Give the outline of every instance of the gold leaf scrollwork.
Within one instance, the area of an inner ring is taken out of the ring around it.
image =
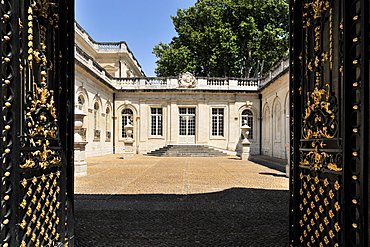
[[[311,7],[313,12],[314,19],[320,18],[322,17],[324,12],[330,8],[330,3],[329,1],[317,0],[310,3],[306,3],[303,7],[307,9]]]
[[[335,113],[330,101],[330,94],[327,90],[316,87],[312,93],[307,93],[307,98],[308,98],[304,116],[303,118],[304,128],[304,139],[321,138],[326,138],[330,139],[335,137],[333,133],[336,129]],[[329,85],[326,86],[329,87]]]
[[[313,142],[312,145],[314,149],[314,150],[307,153],[304,153],[299,164],[305,166],[310,166],[315,170],[319,170],[323,168],[325,168],[332,171],[342,171],[342,168],[338,167],[338,166],[335,162],[334,156],[331,154],[320,150],[321,147],[322,149],[325,145],[326,144],[322,141],[318,142]],[[319,181],[318,179],[314,182]]]
[[[26,136],[24,139],[25,144],[36,149],[35,151],[23,153],[23,161],[19,166],[22,168],[30,168],[39,167],[45,169],[51,165],[61,163],[60,152],[52,148],[52,146],[58,145],[57,136],[58,138],[57,110],[55,106],[54,91],[49,89],[48,84],[48,70],[51,70],[53,66],[47,58],[47,27],[54,28],[58,28],[57,2],[50,0],[33,0],[28,8],[27,23],[27,45],[28,49],[27,66],[31,76],[29,77],[30,81],[33,85],[33,90],[28,92],[26,96],[26,112],[25,125]]]

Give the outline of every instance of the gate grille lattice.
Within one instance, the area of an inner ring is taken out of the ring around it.
[[[357,0],[290,0],[291,14],[290,86],[291,108],[291,173],[290,186],[291,195],[290,204],[290,246],[365,246],[366,238],[367,193],[366,184],[368,171],[366,164],[369,153],[368,145],[366,141],[368,135],[369,103],[364,97],[369,94],[368,90],[369,76],[365,71],[369,69],[369,39],[368,35],[369,19],[369,7],[367,1]]]
[[[0,245],[5,247],[10,246],[73,246],[73,98],[74,56],[73,52],[74,36],[74,2],[67,0],[4,0],[0,2],[2,39],[0,48],[2,55],[1,71],[2,85],[2,94],[0,100],[2,107],[2,120],[0,124],[2,131],[1,147],[2,157],[1,168],[2,184],[0,188],[1,202],[1,222]]]

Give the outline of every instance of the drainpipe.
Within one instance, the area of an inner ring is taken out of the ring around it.
[[[262,132],[263,134],[262,127],[262,94],[258,94],[258,97],[260,101],[260,132],[259,130],[260,134],[259,136],[260,142],[259,140],[260,144],[260,155],[262,155]]]
[[[115,154],[115,124],[116,126],[115,122],[116,118],[115,107],[115,96],[116,96],[114,92],[113,94],[113,128],[112,133],[113,149],[113,154]]]

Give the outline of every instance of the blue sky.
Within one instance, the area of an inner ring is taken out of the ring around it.
[[[169,43],[176,34],[170,15],[175,16],[178,9],[183,9],[194,5],[197,0],[95,0],[75,0],[76,7],[75,8],[77,22],[84,28],[95,41],[100,42],[112,42],[125,41],[142,67],[143,70],[147,76],[155,76],[154,70],[156,66],[155,62],[156,58],[152,53],[153,47],[160,42],[165,43]]]

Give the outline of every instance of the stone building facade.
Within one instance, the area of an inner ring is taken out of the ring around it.
[[[114,153],[122,153],[124,148],[124,140],[126,136],[124,126],[130,122],[134,127],[133,131],[134,147],[136,153],[144,154],[170,144],[199,144],[236,152],[240,150],[241,136],[240,128],[245,120],[252,129],[249,138],[251,142],[251,154],[262,154],[282,158],[287,158],[286,145],[288,141],[288,81],[288,58],[283,59],[264,77],[260,79],[226,78],[196,78],[188,72],[179,76],[163,78],[146,77],[139,64],[125,42],[113,43],[96,43],[83,28],[76,23],[75,36],[75,77],[76,107],[86,114],[80,134],[86,142],[86,157],[96,156]]]

